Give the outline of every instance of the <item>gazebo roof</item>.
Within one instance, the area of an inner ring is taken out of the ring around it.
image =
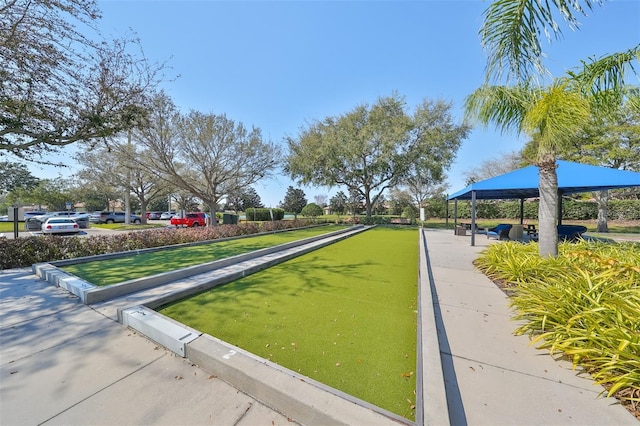
[[[558,160],[557,164],[558,188],[560,193],[566,194],[596,191],[640,186],[640,173],[636,172]],[[533,165],[482,181],[474,183],[448,197],[448,200],[470,200],[474,191],[477,199],[519,199],[539,197],[539,175],[537,166]]]

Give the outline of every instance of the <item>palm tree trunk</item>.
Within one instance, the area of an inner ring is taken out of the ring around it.
[[[544,161],[539,164],[539,189],[540,193],[539,212],[539,255],[542,257],[557,257],[558,253],[557,218],[558,192],[558,186],[555,159],[552,161]]]

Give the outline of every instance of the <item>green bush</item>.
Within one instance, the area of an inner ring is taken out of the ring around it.
[[[425,210],[425,218],[444,218],[446,215],[446,201],[445,197],[435,197],[430,199],[429,199],[424,208]],[[452,212],[449,212],[449,217],[452,217]]]
[[[404,207],[402,212],[401,217],[406,218],[412,219],[414,220],[419,214],[418,210],[413,205],[409,205],[409,206]]]
[[[605,385],[609,396],[614,395],[622,400],[634,398],[640,391],[640,243],[608,243],[583,241],[578,243],[563,243],[559,245],[559,256],[555,258],[543,258],[537,255],[537,245],[512,243],[491,245],[477,260],[478,267],[498,282],[507,283],[514,293],[510,303],[518,311],[514,319],[524,323],[516,329],[516,334],[529,334],[535,342],[553,354],[563,354],[573,361],[574,367],[580,365],[599,383]]]
[[[31,266],[32,264],[102,254],[156,247],[239,236],[279,230],[299,228],[310,224],[309,220],[283,220],[258,224],[252,223],[245,223],[238,225],[222,225],[214,227],[182,228],[172,229],[168,228],[144,230],[111,235],[104,235],[85,237],[36,236],[14,239],[0,238],[0,270],[5,269]]]
[[[608,208],[609,212],[608,217],[612,220],[640,220],[640,200],[613,200],[608,202]]]
[[[309,203],[302,209],[301,214],[302,216],[313,217],[321,216],[323,214],[323,210],[321,207],[314,203]]]
[[[520,219],[520,200],[477,200],[476,205],[476,217],[480,219]],[[579,201],[567,199],[563,199],[562,206],[563,220],[590,220],[597,219],[598,207],[596,201]],[[608,220],[640,220],[640,200],[610,200],[608,204]],[[523,218],[528,219],[537,219],[539,202],[535,201],[525,201],[523,205]],[[471,201],[461,200],[457,204],[457,217],[461,219],[469,219],[471,215]],[[440,216],[433,216],[434,210],[429,210],[427,217],[445,217],[444,211]],[[454,214],[453,203],[449,207],[449,214],[452,218]]]
[[[283,209],[275,208],[249,208],[245,210],[245,214],[246,220],[251,221],[278,221],[283,219],[285,213]]]

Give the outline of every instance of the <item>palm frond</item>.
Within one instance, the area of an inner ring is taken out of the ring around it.
[[[541,97],[529,109],[523,120],[522,127],[529,135],[539,131],[539,139],[538,156],[548,153],[555,154],[559,146],[569,139],[587,123],[591,116],[590,101],[580,93],[569,89],[566,82],[558,79],[554,85],[541,92]]]
[[[561,38],[562,33],[556,17],[560,17],[572,28],[579,27],[578,15],[586,15],[586,10],[592,9],[595,4],[602,4],[605,0],[496,0],[485,11],[483,24],[480,30],[480,35],[483,46],[488,53],[485,81],[499,81],[505,74],[508,80],[527,80],[532,76],[537,74],[542,75],[547,74],[543,61],[543,53],[541,45],[541,36],[544,35],[548,41]]]
[[[476,90],[465,99],[465,114],[466,118],[472,121],[477,121],[486,126],[490,123],[494,124],[502,133],[511,131],[519,133],[523,130],[521,125],[533,98],[536,96],[536,91],[531,90],[528,85],[521,85],[512,87],[504,86],[491,86],[485,85]]]
[[[623,88],[627,82],[627,71],[639,76],[633,64],[640,61],[640,43],[627,51],[610,54],[602,57],[598,59],[593,57],[586,61],[581,61],[582,65],[579,71],[573,71],[567,72],[571,79],[585,91],[595,95],[601,92]]]

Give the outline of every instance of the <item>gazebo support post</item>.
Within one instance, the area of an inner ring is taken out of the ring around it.
[[[456,231],[457,226],[458,208],[458,201],[459,200],[455,199],[454,204],[454,236]]]
[[[445,209],[445,230],[447,226],[448,227],[449,206],[449,202],[450,204],[448,197],[445,197],[445,204],[446,202]],[[455,230],[455,227],[454,228]]]
[[[557,225],[562,225],[562,194],[559,190],[558,193],[558,195],[557,200],[558,198],[557,206],[558,210],[557,211]]]
[[[472,203],[471,218],[471,246],[475,246],[475,240],[476,218],[476,191],[472,191],[471,198]]]

